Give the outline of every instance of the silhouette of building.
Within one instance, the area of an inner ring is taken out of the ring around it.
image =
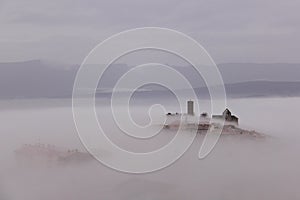
[[[194,115],[194,102],[192,100],[188,100],[190,101],[187,101],[187,114],[190,115]]]
[[[201,115],[197,116],[195,115],[194,110],[194,103],[192,100],[188,100],[190,101],[187,101],[187,113],[185,114],[177,113],[167,113],[167,119],[164,125],[165,128],[178,129],[181,123],[185,128],[189,128],[192,126],[196,126],[198,130],[207,130],[213,125],[219,124],[221,121],[225,121],[225,125],[231,125],[238,126],[238,121],[239,121],[238,117],[237,117],[233,115],[232,114],[228,108],[226,108],[222,114],[223,115],[212,115],[212,118],[209,117],[207,113],[202,113]]]
[[[223,115],[213,115],[212,118],[215,119],[221,119],[228,123],[228,122],[235,125],[238,125],[238,119],[239,121],[238,117],[234,116],[228,108],[226,108],[222,114]]]

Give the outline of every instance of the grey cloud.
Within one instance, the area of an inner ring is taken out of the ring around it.
[[[83,1],[77,0],[73,1],[67,0],[40,1],[36,0],[21,1],[15,0],[10,1],[4,0],[1,5],[0,22],[2,29],[0,33],[0,44],[10,48],[0,50],[10,52],[0,53],[0,61],[19,60],[19,55],[7,57],[7,54],[13,55],[13,52],[22,52],[25,41],[27,50],[21,57],[25,59],[33,57],[34,49],[29,47],[31,42],[33,46],[39,42],[44,45],[40,45],[44,52],[59,52],[52,38],[58,38],[65,43],[82,45],[86,51],[79,51],[64,52],[67,56],[58,60],[68,62],[72,59],[78,62],[87,54],[89,48],[113,34],[126,29],[147,26],[160,26],[175,29],[188,34],[196,39],[207,48],[217,62],[300,62],[300,58],[297,54],[299,41],[298,37],[300,29],[298,9],[300,5],[299,1],[289,0],[285,1],[281,0],[271,1],[266,0],[242,1],[234,0],[222,1],[218,0],[204,1],[191,0],[187,1],[161,1],[157,0],[149,1],[101,1],[91,0]],[[53,59],[52,55],[44,55],[35,59],[46,58]],[[280,46],[281,51],[273,49]],[[85,45],[83,41],[92,41]],[[82,38],[78,42],[75,38]]]

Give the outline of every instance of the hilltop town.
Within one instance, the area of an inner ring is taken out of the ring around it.
[[[89,153],[79,151],[78,149],[74,149],[64,150],[57,147],[53,145],[37,143],[35,144],[26,144],[22,145],[19,149],[15,150],[15,154],[17,163],[22,166],[33,166],[31,165],[45,166],[47,167],[55,165],[59,165],[78,164],[93,160]]]
[[[207,113],[203,113],[198,116],[194,113],[194,102],[190,99],[187,103],[187,113],[170,113],[170,112],[166,114],[167,118],[166,123],[163,125],[165,129],[174,130],[178,130],[179,128],[188,129],[196,129],[197,133],[204,134],[208,132],[208,130],[217,129],[222,129],[222,134],[229,135],[245,135],[262,138],[266,136],[265,135],[252,130],[251,131],[243,129],[239,127],[239,119],[237,116],[233,115],[231,111],[227,108],[223,111],[223,113],[219,115],[213,115],[210,117]]]

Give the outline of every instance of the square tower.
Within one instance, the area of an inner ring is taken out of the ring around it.
[[[188,100],[190,101],[187,101],[187,114],[190,115],[194,115],[194,102],[192,100]]]

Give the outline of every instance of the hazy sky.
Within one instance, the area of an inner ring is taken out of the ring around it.
[[[156,26],[176,29],[193,37],[205,47],[217,63],[224,62],[300,62],[300,41],[299,37],[300,33],[300,0],[210,0],[204,1],[198,0],[180,1],[164,0],[153,0],[149,1],[141,0],[124,1],[78,0],[25,0],[0,0],[0,62],[16,61],[34,59],[40,59],[71,63],[80,63],[87,53],[97,44],[111,35],[127,29],[148,26]]]

